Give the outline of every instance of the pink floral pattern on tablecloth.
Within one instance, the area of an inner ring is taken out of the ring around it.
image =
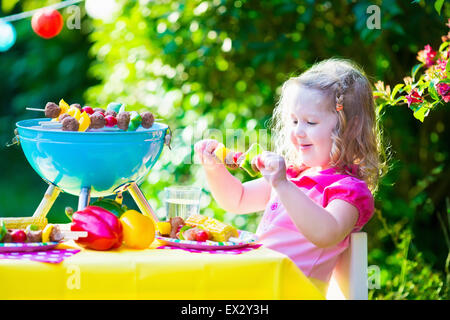
[[[184,248],[172,246],[165,245],[157,247],[156,249],[175,249],[182,250],[195,253],[200,253],[221,254],[239,254],[251,251],[260,247],[263,244],[253,244],[245,247],[232,249],[228,249],[206,250],[194,249],[188,248]]]
[[[39,251],[27,252],[10,252],[0,253],[0,259],[12,259],[29,260],[50,263],[61,263],[65,259],[81,251],[78,249],[56,249],[54,250]]]

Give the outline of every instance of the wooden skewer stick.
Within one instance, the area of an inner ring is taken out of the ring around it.
[[[26,110],[34,111],[38,111],[45,112],[45,109],[33,108],[31,108],[27,107]],[[164,119],[158,118],[156,118],[155,121],[160,121]]]
[[[31,108],[27,107],[26,110],[37,111],[45,112],[45,109]]]
[[[87,232],[79,231],[81,232],[63,231],[61,232],[64,237],[64,239],[65,241],[70,240],[76,240],[79,238],[83,238],[88,236],[88,234]]]

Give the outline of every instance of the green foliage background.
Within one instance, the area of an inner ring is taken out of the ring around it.
[[[87,18],[82,8],[82,30],[70,30],[65,26],[60,36],[45,41],[34,34],[27,19],[13,23],[19,33],[16,45],[6,53],[0,53],[0,93],[2,97],[0,112],[0,216],[31,216],[47,187],[27,162],[20,147],[5,148],[5,143],[11,140],[16,121],[36,117],[35,113],[25,110],[26,106],[43,107],[47,101],[58,101],[63,98],[70,103],[78,103],[101,107],[112,101],[122,101],[135,110],[151,110],[175,131],[171,150],[166,148],[142,188],[150,203],[163,215],[162,192],[164,187],[175,184],[198,185],[204,188],[202,211],[247,230],[255,231],[261,213],[236,217],[220,209],[211,197],[200,166],[194,163],[192,146],[199,139],[211,136],[224,141],[231,137],[242,150],[251,143],[268,139],[258,134],[260,129],[265,129],[283,82],[305,70],[316,61],[332,57],[349,58],[362,65],[372,81],[382,80],[386,83],[400,83],[416,62],[416,53],[427,44],[438,47],[441,35],[447,34],[446,20],[450,15],[450,6],[445,3],[439,16],[430,1],[411,3],[399,0],[379,1],[329,1],[325,2],[280,0],[268,1],[185,0],[181,1],[122,1],[121,9],[110,23]],[[369,264],[378,266],[381,272],[381,287],[369,290],[371,299],[448,299],[449,271],[448,205],[449,175],[449,114],[447,105],[434,111],[422,124],[414,118],[406,107],[387,107],[381,118],[385,136],[392,152],[391,170],[383,180],[376,198],[377,213],[365,228],[369,235]],[[1,16],[33,9],[56,2],[50,1],[27,0],[23,1],[1,1]],[[48,217],[52,222],[67,222],[63,212],[65,205],[76,207],[77,198],[63,194],[57,200]],[[367,7],[375,3],[381,8],[381,30],[371,30],[366,27]],[[250,178],[237,171],[236,176],[245,181]],[[124,202],[133,208],[133,201],[126,196]]]

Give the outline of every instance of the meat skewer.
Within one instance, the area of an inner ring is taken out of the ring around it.
[[[41,230],[36,227],[30,225],[25,229],[6,229],[2,224],[2,231],[0,239],[0,243],[12,243],[25,242],[29,243],[36,242],[56,242],[72,240],[88,236],[87,232],[76,232],[68,230],[63,230],[59,225],[51,224],[47,224],[45,228]]]
[[[75,115],[76,111],[72,111],[76,108],[82,112],[84,111],[86,107],[82,109],[80,104],[72,104],[66,113],[55,103],[49,101],[46,105],[45,109],[31,108],[25,108],[28,110],[45,112],[46,117],[52,118],[52,122],[40,122],[41,126],[51,128],[58,129],[60,128],[64,131],[84,131],[87,129],[100,129],[104,127],[114,127],[116,124],[119,129],[126,131],[126,130],[135,131],[140,125],[144,128],[148,129],[156,122],[163,119],[155,119],[154,115],[150,112],[143,112],[140,114],[135,111],[128,112],[123,110],[123,107],[117,112],[111,109],[105,110],[101,108],[89,109],[91,110],[88,115],[90,124],[85,130],[80,129],[80,125],[77,126],[79,116]],[[120,104],[115,103],[115,108]]]

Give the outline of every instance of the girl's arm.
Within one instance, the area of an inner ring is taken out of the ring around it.
[[[345,201],[337,199],[330,202],[326,208],[321,207],[306,195],[303,191],[290,181],[286,180],[277,184],[275,189],[283,205],[294,223],[301,233],[310,241],[317,246],[322,248],[336,245],[340,242],[351,232],[355,225],[359,214],[357,208]]]
[[[221,208],[227,211],[237,214],[246,214],[264,210],[270,198],[271,186],[262,178],[250,181],[243,184],[235,177],[229,173],[225,166],[223,165],[214,170],[205,169],[207,181],[214,198]]]
[[[316,203],[291,181],[287,180],[285,160],[279,155],[270,152],[266,152],[261,156],[257,158],[256,164],[267,181],[274,188],[287,212],[299,231],[311,242],[317,246],[322,248],[336,245],[344,239],[353,229],[357,221],[359,214],[358,209],[351,204],[345,201],[337,199],[330,202],[326,208],[324,208]]]
[[[227,211],[238,214],[245,214],[264,210],[265,207],[270,198],[271,188],[270,184],[262,178],[247,182],[243,184],[229,172],[223,164],[218,161],[214,155],[214,150],[218,147],[218,142],[214,140],[203,140],[195,144],[194,149],[199,158],[200,162],[204,167],[208,184],[214,198],[221,208]]]

